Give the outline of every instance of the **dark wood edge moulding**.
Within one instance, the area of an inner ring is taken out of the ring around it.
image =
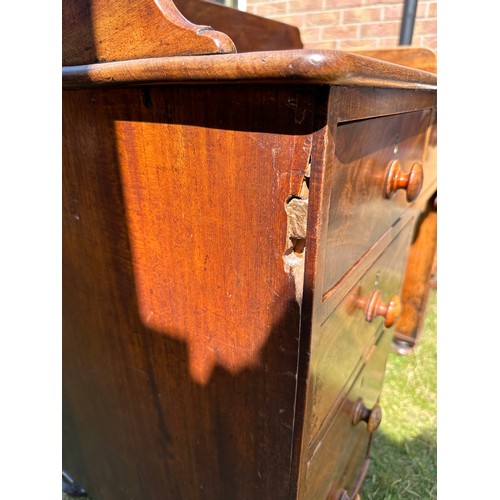
[[[434,74],[363,56],[337,51],[296,49],[294,50],[256,52],[237,54],[162,57],[76,66],[66,66],[62,68],[64,88],[76,88],[109,85],[182,84],[202,83],[206,84],[251,83],[295,84],[299,83],[333,85],[354,85],[392,88],[423,89],[436,89],[437,78]]]

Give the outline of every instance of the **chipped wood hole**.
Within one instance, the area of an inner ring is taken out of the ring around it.
[[[299,194],[289,196],[285,203],[285,208],[287,215],[287,238],[286,247],[283,256],[284,266],[285,272],[289,273],[294,279],[297,304],[301,305],[302,301],[306,241],[308,208],[310,165],[310,157],[306,171],[304,175]]]

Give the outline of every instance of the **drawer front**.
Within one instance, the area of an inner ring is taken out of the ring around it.
[[[380,256],[369,268],[360,280],[356,283],[313,336],[311,346],[310,379],[308,388],[307,425],[308,441],[312,447],[318,438],[318,432],[339,406],[361,365],[370,354],[378,328],[386,322],[382,315],[367,322],[365,313],[366,307],[364,303],[376,289],[380,291],[381,299],[386,302],[395,295],[400,293],[406,258],[414,222],[411,218]]]
[[[325,435],[308,457],[305,483],[302,498],[307,499],[314,499],[339,498],[342,491],[347,492],[351,497],[359,491],[363,477],[366,473],[365,465],[369,447],[371,433],[368,423],[360,419],[356,424],[353,416],[361,405],[370,410],[377,404],[382,387],[388,354],[392,338],[392,332],[381,328],[378,340],[374,348],[374,354],[355,380],[348,394],[334,418],[331,422]]]
[[[397,159],[403,174],[408,173],[415,161],[423,166],[423,183],[422,192],[435,181],[435,165],[427,165],[423,158],[427,132],[430,124],[431,109],[420,111],[339,124],[337,130],[329,209],[323,285],[323,293],[327,293],[376,241],[401,215],[410,206],[405,189],[398,189],[387,199],[384,189],[389,166]],[[415,185],[419,181],[414,178],[411,182]]]

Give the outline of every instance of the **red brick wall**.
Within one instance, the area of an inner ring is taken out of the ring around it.
[[[306,48],[357,49],[383,48],[397,46],[399,42],[399,35],[404,1],[399,0],[247,0],[247,12],[295,25],[300,29],[302,40]],[[412,46],[429,48],[433,50],[437,50],[437,0],[419,0],[413,35]]]

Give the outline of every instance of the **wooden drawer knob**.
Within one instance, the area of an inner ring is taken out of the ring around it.
[[[380,405],[376,403],[370,410],[366,407],[362,398],[358,398],[355,403],[352,415],[352,424],[355,425],[362,421],[367,422],[367,431],[370,433],[374,432],[380,425],[382,418],[382,411]]]
[[[391,198],[398,189],[402,189],[406,190],[406,197],[408,202],[415,200],[418,196],[421,190],[423,183],[423,169],[421,164],[417,162],[414,162],[408,173],[403,173],[399,160],[394,160],[389,166],[386,172],[384,187],[384,196],[387,198]]]
[[[393,325],[401,313],[401,302],[399,296],[395,295],[390,299],[388,303],[383,302],[380,290],[374,290],[368,299],[361,297],[357,299],[357,306],[365,311],[365,319],[370,323],[376,316],[382,316],[385,318],[384,325],[388,328]]]

